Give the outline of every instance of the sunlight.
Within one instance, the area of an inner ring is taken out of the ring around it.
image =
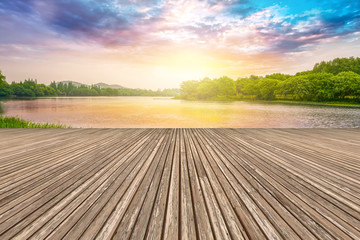
[[[218,75],[221,70],[227,68],[220,58],[216,57],[209,56],[209,55],[200,51],[193,51],[185,50],[169,56],[163,60],[164,65],[168,67],[168,70],[181,76],[182,79],[197,79],[202,78],[206,76],[211,76]]]

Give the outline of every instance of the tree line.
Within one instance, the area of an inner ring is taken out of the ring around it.
[[[68,83],[58,83],[52,82],[49,87],[43,84],[38,84],[36,80],[28,79],[23,82],[8,84],[4,75],[0,72],[0,97],[7,97],[11,96],[22,97],[63,96],[178,96],[180,93],[180,98],[190,100],[245,100],[249,99],[270,100],[324,101],[360,101],[360,58],[349,57],[351,58],[337,58],[331,61],[318,63],[314,66],[312,70],[301,72],[291,75],[276,73],[264,76],[252,76],[235,80],[225,76],[220,78],[214,79],[205,78],[199,81],[186,81],[181,83],[180,89],[168,89],[153,91],[154,90],[124,88],[120,89],[106,88],[101,88],[95,85],[90,86],[84,85],[76,86],[70,82]]]
[[[47,86],[43,84],[37,84],[37,81],[32,79],[28,79],[23,82],[17,83],[13,82],[9,85],[5,80],[5,76],[2,75],[0,70],[0,97],[8,97],[12,96],[23,97],[31,97],[52,96],[57,96],[57,94],[56,90],[51,87]]]
[[[23,82],[18,83],[12,82],[11,84],[7,84],[5,76],[0,72],[0,97],[9,97],[13,96],[20,97],[32,97],[55,96],[175,96],[179,95],[179,89],[171,89],[155,90],[123,88],[122,89],[106,88],[100,88],[99,86],[93,85],[89,86],[85,85],[75,86],[72,82],[66,83],[58,83],[52,82],[49,87],[43,84],[38,84],[36,80],[32,79],[28,79]]]
[[[69,96],[175,96],[179,95],[179,89],[165,89],[161,90],[159,89],[155,91],[154,90],[142,89],[122,88],[118,89],[112,88],[100,88],[99,86],[95,85],[88,86],[86,85],[75,86],[72,82],[64,83],[61,82],[59,83],[52,82],[49,86],[55,89],[58,95]]]
[[[205,78],[199,81],[186,81],[181,83],[180,90],[180,98],[190,100],[245,100],[249,99],[268,100],[285,100],[308,101],[353,101],[360,102],[360,58],[349,57],[351,58],[337,58],[331,61],[318,63],[314,66],[312,70],[301,72],[291,75],[276,73],[264,76],[252,76],[235,80],[225,76],[220,78],[214,79]]]

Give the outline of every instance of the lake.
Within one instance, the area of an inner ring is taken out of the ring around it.
[[[194,101],[175,100],[162,97],[56,97],[52,98],[40,98],[32,100],[1,100],[5,116],[17,116],[23,119],[41,123],[59,123],[74,127],[111,128],[157,128],[161,127],[174,128],[205,127],[236,128],[329,128],[360,127],[360,108],[355,108],[324,106],[253,102],[228,102]]]

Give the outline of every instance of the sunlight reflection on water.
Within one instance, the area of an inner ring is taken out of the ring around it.
[[[148,97],[62,97],[60,98],[44,98],[32,100],[11,100],[3,101],[3,106],[6,116],[17,116],[21,118],[37,122],[59,123],[75,127],[97,127],[101,128],[116,127],[134,127],[141,128],[150,127],[154,128],[163,127],[218,127],[241,128],[277,128],[332,127],[360,127],[360,108],[354,108],[300,105],[280,104],[272,104],[256,102],[209,102],[174,100],[168,98]]]

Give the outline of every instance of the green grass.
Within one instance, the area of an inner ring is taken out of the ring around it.
[[[71,128],[69,127],[64,125],[58,124],[51,124],[47,123],[43,124],[35,123],[17,118],[18,117],[5,117],[0,115],[0,128]]]
[[[265,102],[284,103],[295,104],[314,105],[334,106],[353,107],[360,107],[360,103],[359,102],[343,101],[344,102],[338,101],[326,101],[322,102],[308,101],[303,101],[285,100],[274,100],[272,101],[263,101]]]
[[[250,102],[271,103],[276,103],[304,105],[325,106],[349,107],[353,107],[360,108],[360,102],[358,101],[326,101],[322,102],[310,101],[284,100],[286,99],[267,100],[263,100],[247,98],[240,98],[235,96],[233,97],[217,97],[209,98],[205,100],[203,100],[195,98],[186,98],[188,99],[178,96],[180,97],[175,97],[171,99],[194,101],[220,101],[218,102],[225,101],[239,101]]]

